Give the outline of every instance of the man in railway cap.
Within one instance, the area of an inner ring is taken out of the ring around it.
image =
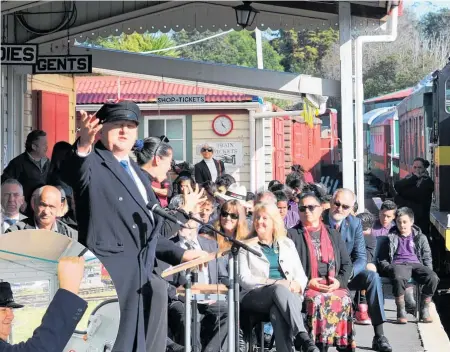
[[[91,250],[104,265],[113,280],[120,303],[120,327],[113,351],[137,351],[165,352],[167,334],[162,326],[155,332],[149,322],[154,320],[155,311],[151,312],[148,306],[154,294],[150,285],[150,280],[156,253],[170,253],[171,264],[175,265],[205,255],[202,251],[186,251],[176,246],[169,240],[160,235],[164,220],[147,209],[147,204],[158,204],[157,199],[152,189],[148,178],[139,167],[129,156],[137,137],[137,128],[141,114],[139,107],[133,101],[124,101],[116,103],[107,103],[94,115],[88,115],[85,111],[81,111],[80,137],[62,164],[62,179],[73,188],[76,200],[77,220],[79,227],[79,242]],[[154,162],[159,162],[160,156],[153,155]],[[97,133],[100,133],[100,140],[94,144]]]
[[[381,352],[391,352],[392,348],[388,340],[384,335],[383,326],[385,320],[383,292],[380,278],[378,273],[366,269],[367,257],[361,220],[350,214],[356,202],[355,194],[349,189],[342,188],[337,190],[334,194],[330,206],[330,210],[323,212],[323,217],[324,223],[337,230],[341,235],[351,259],[353,266],[352,274],[348,286],[349,289],[355,291],[366,290],[366,296],[368,309],[375,334],[372,344],[372,349]]]

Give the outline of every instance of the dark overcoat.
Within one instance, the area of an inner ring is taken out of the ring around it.
[[[79,241],[95,254],[105,266],[113,281],[118,295],[120,306],[120,324],[118,336],[113,351],[118,352],[141,352],[146,350],[145,339],[147,335],[143,304],[144,300],[150,300],[148,286],[154,263],[156,246],[158,242],[158,250],[164,251],[163,246],[174,246],[169,240],[162,238],[158,239],[163,221],[161,217],[155,216],[146,208],[147,203],[156,203],[157,199],[149,184],[148,180],[136,163],[130,159],[130,164],[146,188],[148,199],[144,200],[137,186],[110,151],[99,141],[87,157],[79,157],[76,151],[76,144],[62,166],[63,180],[73,188],[75,194],[79,235]],[[184,252],[181,248],[177,255],[180,262]]]
[[[195,179],[196,183],[201,184],[205,182],[210,181],[214,182],[217,180],[212,180],[211,172],[210,172],[208,167],[205,161],[203,160],[196,164],[195,163],[194,169]],[[222,160],[213,159],[217,170],[217,177],[221,176],[226,173],[225,172],[225,166]]]
[[[11,345],[0,338],[0,352],[47,352],[62,351],[69,341],[83,315],[87,308],[87,302],[76,295],[63,289],[59,289],[53,298],[40,324],[33,333],[33,336],[25,342]]]

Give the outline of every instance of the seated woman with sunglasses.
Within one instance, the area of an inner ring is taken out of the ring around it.
[[[227,200],[221,207],[219,214],[219,218],[215,225],[215,228],[229,236],[230,236],[239,240],[243,240],[247,238],[249,232],[246,217],[245,210],[242,204],[237,200]],[[226,241],[222,236],[217,236],[217,241],[219,245],[219,249],[222,250],[231,247],[231,243]]]
[[[258,242],[250,246],[261,254],[261,258],[245,250],[240,250],[239,257],[240,268],[239,277],[242,289],[241,298],[241,307],[251,314],[269,314],[274,330],[276,347],[278,352],[291,352],[295,340],[295,349],[307,352],[319,352],[305,329],[302,313],[303,294],[307,284],[307,279],[294,244],[286,235],[284,224],[278,209],[275,204],[268,204],[262,203],[255,206],[254,213],[252,235],[258,237]]]
[[[194,165],[195,181],[200,184],[201,184],[207,181],[211,181],[215,182],[217,178],[225,173],[225,167],[223,161],[219,160],[213,158],[214,151],[213,147],[205,143],[201,147],[201,154],[204,160]]]
[[[354,340],[354,333],[352,315],[352,303],[347,286],[352,270],[352,265],[345,246],[339,233],[323,224],[321,218],[323,210],[321,204],[320,194],[314,184],[306,187],[299,196],[299,211],[301,223],[288,231],[288,236],[294,240],[304,269],[309,280],[305,295],[308,328],[310,329],[310,335],[322,352],[326,352],[329,346],[336,346],[341,351],[354,351],[356,347]]]

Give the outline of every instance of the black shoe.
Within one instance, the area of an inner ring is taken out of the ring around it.
[[[392,352],[392,348],[389,342],[385,336],[377,337],[376,335],[373,339],[372,345],[372,349],[379,352]]]
[[[310,340],[311,341],[305,342],[302,345],[302,351],[305,352],[320,352],[320,349]]]

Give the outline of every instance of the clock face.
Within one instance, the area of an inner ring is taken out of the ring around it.
[[[220,136],[225,136],[229,134],[233,129],[233,122],[231,118],[229,116],[225,115],[218,115],[213,121],[213,128],[214,132]]]

